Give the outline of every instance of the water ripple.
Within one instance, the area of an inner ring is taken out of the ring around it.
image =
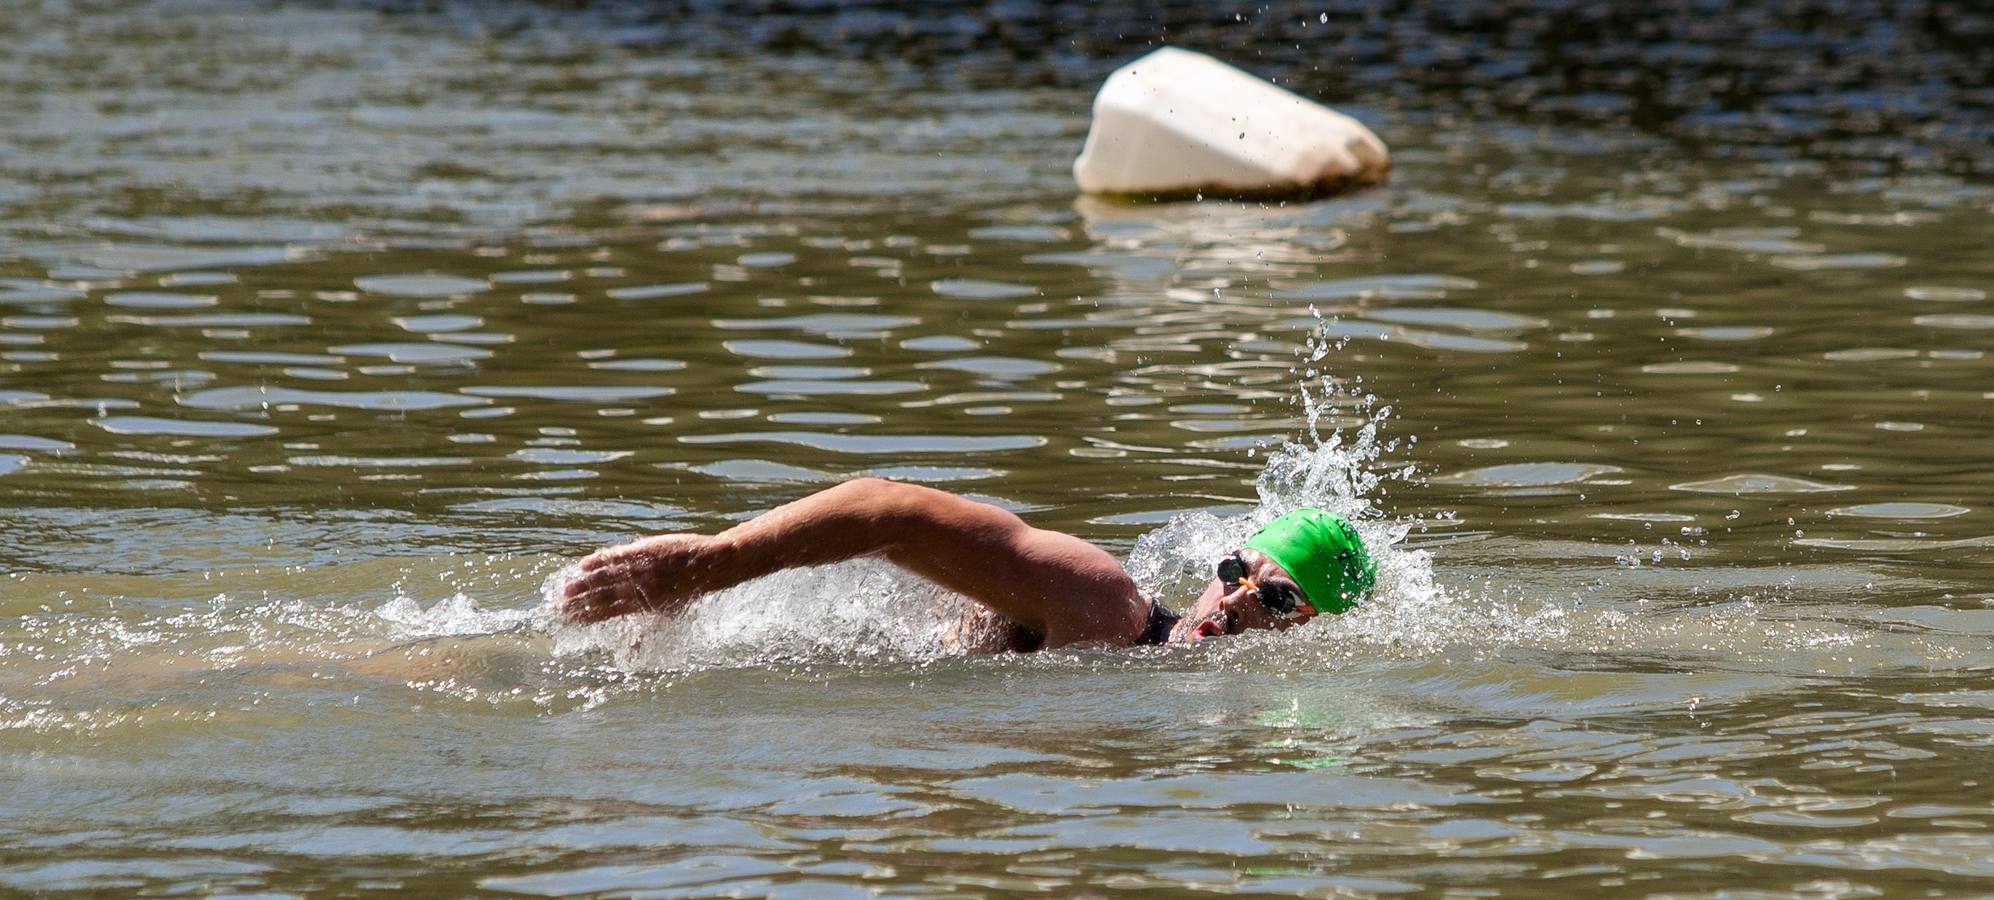
[[[492,351],[477,348],[435,343],[405,342],[379,342],[341,345],[327,348],[332,354],[383,357],[392,362],[430,365],[464,363],[491,357]]]
[[[1886,519],[1940,519],[1968,514],[1972,510],[1967,507],[1948,504],[1912,502],[1884,502],[1841,507],[1828,510],[1826,515]]]
[[[825,313],[761,319],[715,319],[712,326],[725,330],[795,330],[818,334],[835,339],[852,340],[882,337],[891,330],[919,323],[919,319],[915,317],[852,313]]]
[[[178,403],[192,408],[235,411],[256,410],[285,405],[318,406],[387,411],[416,411],[481,405],[488,402],[480,398],[426,391],[371,391],[339,392],[277,387],[244,387],[206,389],[179,396]]]
[[[1431,479],[1434,483],[1484,487],[1539,487],[1577,484],[1596,477],[1621,471],[1619,467],[1610,465],[1566,462],[1532,462],[1492,466],[1464,471]]]
[[[851,349],[837,345],[785,340],[730,340],[722,342],[722,346],[731,353],[742,356],[787,359],[823,359],[847,357],[853,354]]]
[[[612,299],[631,301],[637,301],[680,297],[703,293],[709,289],[708,282],[684,282],[677,283],[622,287],[609,289],[605,294]]]
[[[112,434],[129,435],[171,435],[205,437],[256,437],[277,434],[278,428],[248,423],[166,419],[144,416],[111,416],[92,420],[92,424]]]
[[[1278,299],[1310,301],[1353,299],[1407,300],[1444,298],[1449,291],[1468,291],[1478,287],[1477,282],[1469,279],[1443,275],[1408,274],[1371,276],[1314,282],[1303,287],[1280,291],[1275,294]]]
[[[1976,288],[1940,286],[1913,286],[1904,289],[1904,296],[1910,299],[1933,302],[1976,302],[1986,299],[1986,292]]]
[[[362,276],[354,280],[355,286],[368,293],[397,297],[422,298],[439,298],[482,293],[490,288],[488,281],[446,274],[422,273],[418,274],[395,274]]]
[[[1722,494],[1826,493],[1853,490],[1853,486],[1820,482],[1795,477],[1754,473],[1725,476],[1720,478],[1679,483],[1670,486],[1671,490],[1701,493]]]
[[[108,305],[133,308],[164,309],[189,309],[216,305],[220,299],[213,295],[200,295],[164,292],[120,292],[107,295],[105,301]]]
[[[1949,314],[1945,315],[1934,314],[1915,316],[1912,321],[1917,325],[1936,328],[1971,330],[1985,330],[1994,329],[1994,315]]]
[[[992,300],[999,299],[1013,299],[1038,295],[1040,290],[1030,285],[965,278],[951,278],[933,281],[930,286],[935,293],[943,296],[964,299]]]
[[[1026,449],[1043,446],[1047,438],[1033,435],[973,436],[939,435],[849,435],[801,431],[773,431],[769,432],[679,436],[679,442],[691,444],[781,443],[835,452],[867,455],[909,453],[979,453]]]
[[[605,385],[588,386],[580,385],[501,386],[479,385],[461,388],[463,393],[478,397],[495,398],[526,398],[589,403],[610,403],[657,398],[675,393],[673,388],[659,386]]]

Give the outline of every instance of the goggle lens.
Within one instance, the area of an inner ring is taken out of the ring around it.
[[[1218,562],[1216,574],[1219,580],[1227,585],[1237,585],[1245,576],[1246,566],[1236,553],[1223,559]]]

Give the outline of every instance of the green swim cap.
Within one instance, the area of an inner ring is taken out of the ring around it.
[[[1243,546],[1261,551],[1288,571],[1307,596],[1309,603],[1320,613],[1342,613],[1354,607],[1374,583],[1376,568],[1356,530],[1344,518],[1316,508],[1302,507],[1277,518],[1249,537]]]

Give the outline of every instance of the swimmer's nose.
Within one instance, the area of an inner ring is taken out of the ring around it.
[[[1220,598],[1218,605],[1219,610],[1223,612],[1228,622],[1239,622],[1244,613],[1258,605],[1257,588],[1249,582],[1242,582],[1236,589]]]
[[[1257,599],[1258,587],[1252,580],[1242,579],[1237,587],[1220,599],[1220,606],[1229,608]]]

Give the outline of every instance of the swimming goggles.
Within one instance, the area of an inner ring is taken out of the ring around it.
[[[1237,550],[1217,563],[1216,576],[1230,591],[1242,584],[1253,589],[1264,607],[1275,616],[1282,618],[1291,618],[1297,616],[1305,602],[1293,589],[1281,584],[1260,584],[1246,578],[1247,565]]]

